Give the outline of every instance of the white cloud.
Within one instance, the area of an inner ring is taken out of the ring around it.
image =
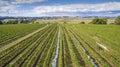
[[[42,2],[46,0],[16,0],[10,3],[14,4],[18,4],[29,3]]]
[[[20,10],[17,9],[18,7],[23,8],[25,7],[20,7],[22,5],[17,5],[20,4],[28,3],[31,4],[37,2],[42,2],[46,0],[0,0],[0,15],[4,15],[1,13],[5,13],[11,15],[9,14],[13,14],[22,13],[22,11],[24,12],[24,10],[22,10],[18,11]],[[28,9],[28,11],[29,11],[29,10]]]
[[[4,6],[0,7],[0,14],[3,13],[9,14],[13,14],[18,13],[18,10],[16,8],[20,6],[8,5],[10,6]]]
[[[32,10],[34,10],[35,13],[36,11],[36,14],[48,13],[53,12],[96,12],[107,11],[120,10],[120,2],[109,2],[109,3],[95,4],[74,4],[66,5],[52,6],[40,6],[36,7]]]
[[[8,5],[9,3],[9,2],[4,0],[0,0],[0,5]]]
[[[97,12],[100,14],[97,15],[101,14],[98,12],[107,11],[108,11],[106,14],[106,12],[101,15],[107,14],[112,15],[113,15],[112,11],[111,13],[111,11],[120,10],[120,2],[108,2],[108,3],[92,4],[74,4],[62,5],[42,6],[36,6],[32,8],[34,9],[24,10],[19,10],[16,8],[20,7],[18,8],[23,8],[25,7],[21,7],[17,5],[13,5],[1,6],[0,9],[0,15],[7,14],[9,13],[9,16],[11,13],[11,15],[15,14],[13,15],[22,16],[45,16],[49,15],[50,16],[55,15],[59,16],[57,15],[74,15],[74,13],[83,12],[82,16],[85,12],[94,12],[92,13]],[[25,3],[30,3],[37,2],[37,1],[41,2],[43,0],[17,0],[13,2],[16,2],[16,4]],[[113,14],[115,15],[120,15],[120,13],[116,13],[116,14]],[[6,4],[8,3],[6,2],[5,2]],[[77,15],[76,13],[75,15]],[[0,0],[1,1],[3,0]]]
[[[6,1],[8,0],[0,0],[0,5],[11,5],[20,4],[29,3],[29,4],[37,2],[42,2],[46,0],[14,0],[8,1],[10,0]]]

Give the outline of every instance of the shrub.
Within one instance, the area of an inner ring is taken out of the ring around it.
[[[4,24],[3,23],[0,19],[0,24]]]
[[[114,25],[116,23],[111,23],[108,25]]]
[[[119,24],[120,26],[120,16],[118,16],[117,18],[116,16],[115,23],[115,24]]]
[[[65,21],[62,23],[67,24],[67,22]]]
[[[79,23],[81,24],[85,24],[85,22],[83,21],[81,22]]]
[[[93,21],[89,23],[96,24],[107,24],[107,19],[105,18],[95,18],[92,20]]]

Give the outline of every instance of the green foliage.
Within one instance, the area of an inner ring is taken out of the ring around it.
[[[39,24],[39,22],[36,22],[36,24]]]
[[[116,23],[111,23],[108,25],[114,25]]]
[[[50,22],[47,22],[47,24],[50,24]]]
[[[4,24],[3,23],[0,19],[0,24]]]
[[[0,28],[0,43],[10,39],[13,38],[18,37],[16,36],[21,36],[25,34],[30,33],[32,31],[44,26],[44,23],[43,25],[35,24],[27,24],[29,25],[25,24],[18,24],[16,25],[1,25]]]
[[[33,63],[36,63],[36,67],[37,66],[43,67],[42,66],[46,67],[50,67],[50,65],[52,61],[51,61],[54,56],[55,49],[56,45],[55,46],[56,42],[55,42],[57,39],[57,25],[52,25],[43,29],[37,33],[36,33],[32,36],[31,36],[16,44],[15,44],[11,47],[6,50],[0,52],[0,58],[2,57],[4,58],[0,59],[0,67],[2,67],[2,65],[4,65],[7,60],[8,62],[8,58],[9,59],[13,60],[11,61],[7,64],[5,65],[9,67],[13,66],[11,67],[20,66],[24,67],[29,66],[27,67],[33,66]],[[40,27],[40,25],[36,24],[37,25]],[[33,27],[33,24],[29,24],[32,25]],[[26,25],[28,24],[23,24]],[[11,58],[14,57],[13,59]],[[43,61],[40,60],[45,60]],[[23,25],[22,23],[21,25]],[[25,25],[24,27],[26,27]],[[44,45],[45,44],[47,45]]]
[[[95,18],[92,20],[93,21],[89,23],[96,24],[107,24],[107,19],[105,18]]]
[[[120,16],[118,16],[117,18],[116,16],[115,23],[116,24],[120,25]]]
[[[110,58],[107,60],[112,61],[110,62],[116,65],[116,67],[119,67],[120,63],[117,61],[119,61],[118,59],[114,59],[109,56],[111,55],[115,57],[113,58],[119,58],[120,55],[119,50],[120,44],[119,46],[120,42],[120,36],[119,38],[120,34],[119,35],[120,31],[120,26],[118,25],[92,25],[94,24],[84,25],[81,24],[77,25],[76,25],[73,24],[69,25],[68,29],[71,28],[69,29],[75,30],[76,34],[77,32],[80,37],[81,38],[83,38],[79,41],[82,41],[83,39],[83,44],[85,42],[84,41],[88,42],[89,43],[92,48],[93,46],[93,48],[98,50],[98,47],[96,46],[96,42],[99,42],[103,45],[108,48],[109,51],[107,52],[106,50],[106,52],[101,50],[100,53],[107,58]],[[105,62],[99,57],[99,54],[97,57],[96,53],[94,53],[92,54],[92,52],[90,52],[91,53],[89,54],[96,56],[96,58],[98,57],[101,63],[102,67],[106,67],[109,65]],[[88,46],[87,51],[88,49],[88,53],[90,51],[92,51],[90,47],[90,50],[88,45],[88,44],[85,44],[82,45],[85,47],[86,47]]]
[[[21,20],[20,24],[21,23],[26,23],[24,24],[30,23],[30,20]]]
[[[18,20],[16,19],[14,20],[3,21],[3,24],[18,24]]]
[[[10,20],[6,23],[9,24],[17,24],[18,22],[18,20]]]
[[[119,54],[120,40],[119,42],[120,38],[120,29],[119,31],[120,26],[118,25],[105,25],[83,24],[59,24],[56,22],[57,23],[52,23],[48,26],[43,28],[39,31],[36,33],[25,39],[22,39],[21,42],[17,42],[15,41],[18,44],[14,44],[14,40],[13,41],[13,45],[9,44],[5,46],[0,46],[1,47],[5,49],[1,50],[0,51],[0,67],[4,67],[1,65],[5,65],[7,67],[16,67],[14,66],[21,67],[31,67],[29,66],[36,67],[36,66],[43,67],[52,67],[52,63],[57,54],[58,54],[59,55],[56,60],[56,66],[59,67],[91,67],[95,66],[93,65],[91,60],[93,59],[94,60],[93,62],[99,66],[99,65],[102,67],[119,67],[120,65],[119,60],[120,52]],[[37,24],[17,24],[15,25],[0,25],[0,40],[4,38],[7,38],[11,39],[14,37],[24,34],[29,33],[29,31],[33,32],[34,30],[39,28],[45,26],[45,24],[41,25]],[[104,45],[103,46],[107,47],[109,51],[98,51],[98,47],[95,42],[99,42]],[[59,43],[59,49],[58,53],[56,53],[58,47],[57,43]],[[107,20],[102,18],[102,22]],[[115,66],[111,66],[109,63],[109,62],[114,65]],[[59,29],[60,31],[60,38],[59,35]],[[46,23],[47,24],[50,22]],[[60,26],[59,28],[57,27]],[[8,62],[7,64],[5,63]]]
[[[81,21],[80,24],[85,24],[85,22],[83,21]]]
[[[66,20],[65,22],[64,20],[64,24],[67,24]]]
[[[18,24],[22,23],[23,24],[34,23],[35,21],[35,19],[14,19],[10,20],[12,19],[9,20],[5,19],[8,21],[3,21],[3,24]],[[1,25],[1,21],[0,23]]]

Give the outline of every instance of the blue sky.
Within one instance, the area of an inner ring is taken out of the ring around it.
[[[29,16],[33,17],[50,16],[119,16],[120,14],[120,0],[0,0],[0,16]]]

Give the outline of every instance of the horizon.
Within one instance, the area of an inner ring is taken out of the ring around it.
[[[4,16],[21,17],[43,17],[52,16],[50,17],[55,16],[104,16],[115,17],[120,15],[120,0],[100,0],[102,1],[94,0],[90,0],[92,1],[87,0],[83,1],[75,0],[74,1],[70,0],[59,0],[61,1],[55,0],[0,0],[0,16]]]

